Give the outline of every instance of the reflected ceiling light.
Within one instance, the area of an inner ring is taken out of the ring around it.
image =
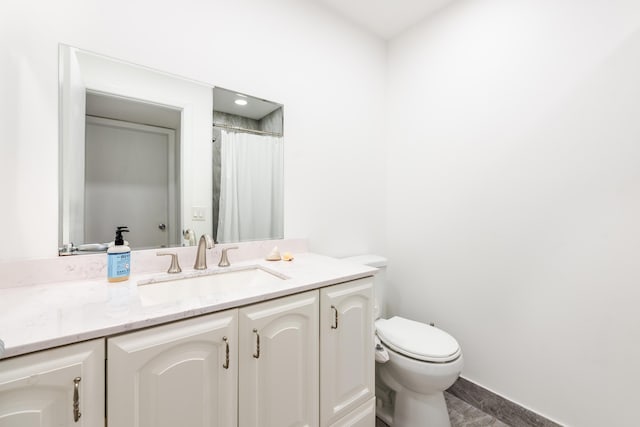
[[[233,102],[235,102],[235,104],[242,106],[247,105],[247,101],[244,99],[237,99]]]

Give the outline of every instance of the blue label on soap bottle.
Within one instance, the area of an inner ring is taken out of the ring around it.
[[[130,252],[126,252],[122,253],[108,253],[108,278],[115,278],[128,277],[130,274]]]

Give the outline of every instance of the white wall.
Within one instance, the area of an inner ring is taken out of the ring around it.
[[[635,1],[533,1],[487,0],[459,2],[392,41],[389,46],[389,82],[388,245],[391,309],[397,313],[437,324],[459,339],[466,358],[465,377],[564,424],[575,426],[636,426],[640,348],[640,98],[640,4]]]
[[[312,250],[337,256],[366,252],[384,253],[388,256],[391,310],[423,321],[434,321],[460,339],[467,360],[464,376],[558,421],[575,426],[631,425],[636,410],[640,325],[638,311],[640,271],[640,119],[640,5],[633,0],[460,1],[390,43],[387,69],[384,44],[310,3],[297,0],[176,1],[7,1],[0,16],[0,130],[0,223],[4,229],[0,260],[55,256],[57,244],[58,43],[63,43],[273,100],[285,104],[285,236],[310,238]],[[388,73],[388,110],[385,116],[385,69]],[[384,123],[391,123],[384,142]]]
[[[283,103],[285,108],[285,237],[309,237],[313,251],[335,255],[380,250],[384,232],[384,163],[382,123],[385,76],[385,44],[310,2],[296,0],[182,1],[99,1],[63,0],[54,2],[10,0],[3,5],[0,39],[1,100],[0,191],[2,202],[0,212],[4,244],[0,246],[0,260],[56,256],[57,250],[58,218],[57,164],[58,144],[58,42]]]

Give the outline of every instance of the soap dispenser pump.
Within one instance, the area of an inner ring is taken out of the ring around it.
[[[118,282],[128,280],[130,273],[130,247],[125,244],[122,233],[129,232],[128,226],[118,226],[116,232],[114,243],[107,251],[108,261],[107,265],[108,281],[111,282]]]

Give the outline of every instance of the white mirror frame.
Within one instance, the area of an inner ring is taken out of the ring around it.
[[[181,109],[180,217],[182,230],[191,228],[198,236],[212,231],[212,86],[125,62],[60,44],[60,67],[59,72],[60,94],[60,139],[59,168],[60,228],[59,232],[60,246],[66,243],[82,244],[98,242],[71,241],[72,236],[82,236],[84,228],[84,150],[85,128],[85,98],[87,90],[120,96],[137,100]],[[197,207],[205,213],[204,218],[192,219],[192,207]]]

